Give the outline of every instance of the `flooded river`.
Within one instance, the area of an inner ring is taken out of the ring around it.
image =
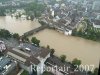
[[[56,53],[55,51],[55,55],[59,56],[64,54],[65,55],[67,56],[67,60],[68,60],[72,61],[74,58],[78,58],[78,59],[82,60],[82,64],[84,65],[88,64],[86,65],[95,65],[95,67],[97,67],[99,63],[100,55],[100,43],[95,42],[88,40],[83,39],[78,37],[69,36],[65,36],[65,35],[53,30],[46,29],[34,35],[36,37],[40,40],[41,40],[41,45],[44,46],[50,45],[50,47],[55,49]],[[32,35],[30,38],[31,40]]]
[[[9,16],[5,16],[7,17],[0,17],[0,29],[6,29],[13,33],[19,33],[21,35],[26,32],[30,30],[34,29],[40,26],[40,25],[36,19],[33,21],[28,20],[16,19],[14,16],[13,18]]]
[[[100,56],[100,43],[95,42],[87,40],[77,37],[69,36],[65,36],[65,35],[53,30],[47,29],[44,30],[34,35],[36,37],[40,40],[41,40],[41,46],[45,46],[50,45],[50,47],[55,49],[56,53],[55,51],[55,55],[59,56],[63,54],[67,56],[67,60],[68,60],[72,61],[74,58],[78,58],[78,59],[82,60],[82,64],[93,65],[94,63],[95,67],[97,67],[99,62]],[[13,33],[19,33],[21,36],[23,33],[36,28],[40,26],[40,25],[36,19],[34,21],[30,21],[18,19],[12,18],[9,16],[5,16],[7,17],[0,17],[0,28],[6,29]],[[32,36],[28,37],[31,39]]]

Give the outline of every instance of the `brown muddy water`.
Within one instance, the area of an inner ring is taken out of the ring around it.
[[[34,29],[40,26],[41,26],[36,19],[33,21],[28,20],[16,19],[14,16],[13,18],[9,16],[5,16],[7,17],[0,17],[0,29],[6,29],[13,33],[19,33],[21,35],[26,32],[30,30]]]
[[[63,34],[53,30],[47,29],[44,30],[34,35],[36,37],[41,41],[40,45],[43,46],[51,45],[50,46],[50,47],[55,49],[56,53],[55,51],[55,55],[59,56],[64,54],[65,55],[67,56],[67,60],[71,61],[75,58],[77,58],[81,60],[82,60],[82,64],[85,65],[95,65],[95,67],[97,67],[99,63],[100,57],[100,43],[96,42],[95,42],[81,38],[77,37],[70,36],[66,36]],[[41,26],[36,19],[33,21],[18,19],[12,18],[9,16],[5,16],[7,17],[0,17],[0,29],[6,29],[13,33],[19,33],[21,35],[26,32],[30,30],[34,29],[40,26]],[[30,39],[34,36],[30,36],[29,39]]]
[[[93,65],[96,67],[98,67],[100,58],[100,43],[96,42],[95,42],[81,38],[77,37],[70,36],[66,36],[63,34],[53,30],[47,29],[44,30],[34,35],[36,37],[40,40],[41,40],[41,41],[40,45],[43,46],[51,45],[50,46],[50,47],[55,49],[56,53],[55,51],[55,55],[59,56],[64,54],[65,55],[67,56],[67,60],[71,61],[75,58],[77,58],[81,60],[82,60],[82,64],[83,66],[86,65],[90,65],[88,66]],[[31,39],[32,37],[33,36],[29,37]]]

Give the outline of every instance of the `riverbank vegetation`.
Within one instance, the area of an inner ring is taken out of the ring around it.
[[[26,36],[22,36],[24,37],[21,37],[23,43],[24,42],[30,42],[30,41]]]
[[[66,60],[66,55],[61,55],[60,58],[60,60],[64,63]]]
[[[9,31],[4,29],[0,29],[0,38],[6,38],[6,39],[11,37],[12,36],[10,32]]]
[[[40,44],[40,39],[39,41],[36,37],[32,37],[31,41],[34,45],[39,46]]]
[[[100,75],[98,74],[99,70],[98,68],[95,68],[93,72],[92,71],[88,71],[88,73],[86,74],[91,75]]]
[[[94,28],[90,22],[88,21],[90,20],[85,19],[87,20],[83,20],[87,23],[87,27],[83,32],[82,30],[78,31],[76,30],[78,29],[74,29],[72,33],[72,36],[77,36],[87,39],[95,41],[100,41],[100,29]]]
[[[6,39],[10,38],[14,38],[18,40],[20,39],[20,37],[18,33],[13,33],[15,34],[10,33],[9,31],[4,29],[0,29],[0,38],[5,38]]]
[[[75,69],[76,67],[81,65],[81,60],[80,60],[76,58],[74,60],[73,58],[72,64],[74,65]]]
[[[13,35],[12,33],[13,38],[15,38],[19,40],[20,38],[19,34],[18,33],[14,33]]]
[[[46,48],[50,50],[50,56],[53,57],[55,52],[55,49],[51,48],[50,47],[48,44]]]

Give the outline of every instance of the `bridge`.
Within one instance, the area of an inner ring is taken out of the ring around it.
[[[38,32],[42,30],[43,30],[48,27],[47,25],[43,25],[35,29],[29,31],[25,33],[23,34],[25,35],[21,35],[27,37],[37,33]]]

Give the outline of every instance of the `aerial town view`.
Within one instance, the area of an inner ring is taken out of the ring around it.
[[[100,0],[0,0],[0,75],[100,75]]]

